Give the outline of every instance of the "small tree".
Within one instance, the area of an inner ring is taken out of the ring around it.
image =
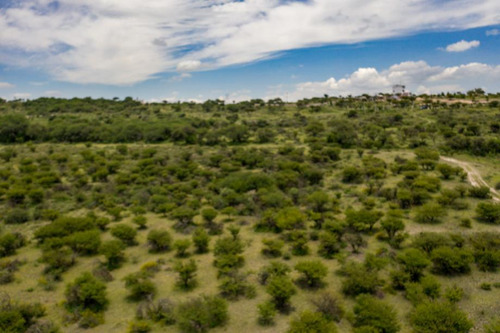
[[[368,269],[363,265],[358,263],[350,262],[343,267],[341,271],[346,277],[342,283],[342,292],[347,295],[351,296],[355,296],[363,293],[374,294],[377,290],[382,284],[382,282],[379,278],[377,272]]]
[[[289,277],[283,276],[275,276],[270,279],[267,286],[266,290],[271,296],[274,304],[278,310],[282,311],[286,311],[290,304],[289,303],[290,299],[297,291]]]
[[[196,262],[192,258],[187,262],[182,262],[180,261],[175,264],[173,268],[179,275],[177,286],[182,289],[187,290],[193,288],[196,284],[196,280],[195,280],[197,268]]]
[[[263,326],[268,326],[273,324],[274,322],[274,318],[276,314],[276,309],[273,303],[271,302],[263,302],[265,303],[258,304],[258,312],[259,314],[258,319],[258,323]]]
[[[500,224],[500,204],[496,203],[488,203],[484,202],[478,204],[476,210],[477,216],[478,214],[478,219],[485,222],[495,224]]]
[[[436,203],[427,203],[421,207],[416,211],[415,220],[420,223],[433,224],[439,223],[441,218],[446,215],[445,209],[440,205]]]
[[[134,301],[147,299],[153,297],[156,293],[156,287],[153,282],[149,278],[148,272],[138,272],[136,273],[128,274],[124,279],[125,283],[125,287],[130,291],[129,298]]]
[[[365,329],[366,332],[374,332],[395,333],[400,330],[400,325],[399,325],[396,312],[392,306],[370,295],[361,295],[357,297],[353,310],[354,314],[354,322],[353,326],[359,329]]]
[[[468,320],[467,316],[455,306],[450,303],[438,302],[425,302],[416,306],[415,310],[410,315],[410,322],[413,329],[416,333],[432,333],[436,332],[459,333],[467,333],[473,327],[472,323]]]
[[[470,264],[472,261],[472,256],[468,250],[464,249],[455,248],[447,247],[440,247],[432,251],[431,255],[431,259],[433,264],[433,271],[438,274],[449,275],[462,274],[470,272]]]
[[[175,248],[176,252],[176,256],[181,258],[189,256],[189,254],[187,251],[188,249],[191,245],[191,240],[187,239],[179,239],[174,242],[173,247]]]
[[[217,296],[204,296],[198,298],[192,299],[180,304],[177,308],[177,323],[181,332],[188,333],[194,333],[205,332],[212,328],[223,326],[228,321],[228,307],[225,300]]]
[[[262,242],[264,246],[261,251],[262,254],[268,257],[274,257],[272,258],[278,257],[282,255],[282,249],[284,245],[284,242],[280,240],[272,239],[263,239]]]
[[[164,252],[170,250],[172,241],[172,238],[169,232],[165,230],[151,230],[148,234],[147,239],[149,247],[151,252]]]
[[[124,261],[125,257],[123,250],[124,250],[125,246],[120,240],[109,240],[111,241],[106,241],[102,243],[99,249],[99,253],[105,256],[107,260],[107,265],[108,269],[114,269],[119,268],[122,262]]]
[[[193,243],[196,248],[196,252],[201,254],[202,253],[207,253],[210,240],[210,237],[206,231],[202,228],[197,228],[194,232],[192,237]]]
[[[93,312],[100,312],[105,310],[109,302],[106,297],[106,285],[98,280],[89,273],[85,272],[76,278],[74,282],[67,285],[65,293],[66,301],[66,305],[71,312],[78,312],[86,310],[89,310]]]
[[[313,260],[309,261],[303,261],[298,263],[294,268],[303,275],[298,281],[312,288],[322,285],[322,279],[326,277],[328,272],[327,268],[321,261],[317,260]]]
[[[397,256],[398,261],[403,267],[403,271],[409,274],[412,281],[418,281],[422,275],[425,268],[429,266],[430,262],[427,258],[424,252],[418,249],[410,248],[405,250]]]
[[[337,332],[335,325],[324,317],[319,313],[308,311],[304,311],[296,318],[291,321],[289,329],[286,331],[289,333],[333,333]]]
[[[136,243],[135,236],[136,238],[137,232],[135,229],[128,225],[123,224],[119,224],[111,228],[111,234],[115,237],[119,239],[124,243],[129,246],[135,245]]]
[[[147,228],[146,226],[147,222],[147,218],[143,215],[136,215],[138,216],[134,216],[134,219],[133,217],[132,222],[138,226],[138,229],[142,230]]]

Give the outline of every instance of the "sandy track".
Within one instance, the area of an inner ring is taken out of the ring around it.
[[[500,193],[489,185],[482,177],[479,173],[470,163],[458,160],[453,158],[441,156],[441,160],[453,164],[457,165],[464,169],[467,173],[469,183],[473,186],[485,186],[489,187],[492,195],[493,200],[500,202]]]

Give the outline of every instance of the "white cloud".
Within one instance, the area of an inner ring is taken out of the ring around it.
[[[0,82],[0,89],[3,89],[12,88],[16,86],[12,84],[7,82]]]
[[[12,98],[15,99],[27,99],[31,97],[31,94],[29,93],[16,93],[12,95]]]
[[[189,73],[184,72],[179,75],[171,77],[170,80],[171,81],[181,81],[185,79],[191,78],[193,76]]]
[[[498,29],[493,29],[491,30],[487,30],[485,34],[487,35],[485,36],[495,36],[500,35],[500,30]]]
[[[444,49],[448,52],[462,52],[468,50],[472,48],[479,47],[480,43],[480,42],[476,40],[470,41],[461,40],[461,41],[449,45]]]
[[[500,2],[496,0],[471,1],[467,0],[446,1],[420,0],[405,1],[397,0],[374,0],[370,1],[334,0],[287,1],[279,0],[167,0],[59,0],[55,7],[52,0],[18,0],[14,6],[1,9],[0,22],[0,63],[45,69],[55,79],[69,82],[126,85],[149,79],[164,71],[195,71],[251,62],[275,56],[286,50],[333,43],[351,43],[405,35],[421,31],[459,29],[494,25],[500,23]]]
[[[200,61],[198,60],[186,60],[179,63],[178,64],[176,68],[178,72],[186,72],[198,70],[202,65]]]
[[[410,91],[418,94],[443,92],[464,91],[478,87],[483,87],[490,91],[500,91],[500,65],[495,66],[479,63],[471,63],[459,66],[447,67],[431,66],[424,61],[408,62],[392,65],[387,69],[380,71],[374,68],[360,68],[344,78],[338,80],[332,77],[325,81],[315,82],[305,82],[297,84],[289,95],[289,99],[293,101],[299,99],[320,96],[327,94],[333,96],[359,95],[365,93],[371,94],[384,93],[390,93],[393,84],[405,84]],[[277,91],[274,87],[269,95],[285,97],[287,93],[283,91],[283,87],[278,87]]]

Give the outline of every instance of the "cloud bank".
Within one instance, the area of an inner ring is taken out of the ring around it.
[[[490,91],[500,91],[500,65],[495,66],[479,63],[471,63],[463,65],[450,67],[431,66],[424,61],[409,61],[393,65],[386,69],[380,71],[374,68],[360,68],[342,79],[330,78],[326,81],[314,82],[305,82],[297,84],[289,95],[289,99],[293,101],[303,98],[317,97],[326,94],[333,96],[359,95],[365,93],[371,94],[384,93],[390,93],[392,85],[401,83],[406,85],[411,92],[418,94],[463,91],[478,87],[485,88]],[[281,96],[285,96],[285,93],[277,93]]]
[[[284,51],[294,49],[336,43],[353,43],[429,31],[472,28],[500,24],[500,2],[496,0],[458,0],[454,1],[420,0],[405,1],[395,0],[373,0],[368,2],[359,0],[245,0],[167,0],[20,0],[0,10],[0,63],[42,69],[58,80],[77,83],[97,83],[117,85],[129,85],[155,77],[158,73],[169,71],[189,72],[247,63],[275,56]],[[356,75],[375,75],[367,71]]]

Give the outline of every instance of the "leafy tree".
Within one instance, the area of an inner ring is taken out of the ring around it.
[[[363,231],[367,230],[372,231],[373,227],[383,215],[383,213],[378,211],[363,209],[357,211],[350,209],[345,211],[347,224],[358,231]]]
[[[228,319],[228,307],[225,300],[216,296],[204,296],[186,301],[177,307],[177,323],[181,332],[186,333],[196,333],[205,332],[212,328],[224,326]]]
[[[325,232],[320,233],[319,239],[320,241],[318,249],[318,254],[327,259],[333,259],[334,255],[340,252],[342,245],[337,234],[327,231],[323,231]]]
[[[71,249],[77,253],[87,255],[97,254],[101,243],[100,234],[99,230],[89,230],[87,231],[77,232],[65,237],[64,241]]]
[[[416,306],[415,310],[410,315],[410,322],[414,331],[418,333],[444,332],[449,333],[464,333],[469,332],[473,325],[469,320],[466,315],[455,306],[450,303],[438,302],[425,302]]]
[[[135,229],[128,225],[123,224],[119,224],[113,227],[112,226],[111,231],[110,231],[112,235],[120,240],[124,243],[129,246],[137,244],[135,238],[137,234],[137,232]]]
[[[179,277],[177,285],[182,289],[187,290],[195,286],[196,282],[195,278],[196,276],[197,266],[195,261],[192,258],[188,263],[179,261],[175,264],[173,268],[175,272],[179,273]]]
[[[433,264],[433,271],[439,274],[448,275],[462,274],[470,272],[470,266],[469,266],[472,261],[472,256],[468,250],[464,249],[455,248],[447,247],[440,247],[433,250],[431,254],[431,260]]]
[[[290,230],[299,229],[303,228],[306,220],[306,216],[296,207],[287,207],[279,211],[276,216],[276,226],[281,230]]]
[[[302,261],[295,265],[295,269],[303,275],[298,281],[305,283],[309,287],[318,287],[323,283],[322,279],[326,277],[328,270],[326,266],[322,262],[318,260],[313,260],[309,261]]]
[[[380,280],[376,271],[369,270],[366,266],[358,263],[350,262],[343,267],[341,271],[345,277],[342,283],[342,292],[349,296],[356,296],[362,294],[374,294],[377,290],[382,284],[382,280]]]
[[[262,254],[268,257],[274,257],[272,258],[278,257],[282,255],[282,249],[284,245],[283,241],[274,239],[263,239],[262,242],[264,246],[262,250],[261,251]]]
[[[273,302],[277,309],[281,311],[285,311],[289,307],[289,303],[290,299],[297,291],[289,277],[283,276],[273,276],[269,281],[266,288],[267,293],[271,295]]]
[[[179,257],[185,257],[189,256],[189,253],[187,251],[188,249],[191,245],[191,240],[189,239],[179,239],[174,242],[173,246],[176,250],[176,256]]]
[[[20,141],[24,141],[29,124],[25,116],[18,114],[7,114],[0,117],[0,142],[5,143],[14,143]]]
[[[273,324],[274,322],[274,318],[276,314],[276,309],[273,303],[271,302],[263,302],[265,303],[258,304],[258,312],[259,314],[258,319],[258,323],[263,326],[268,326]]]
[[[195,217],[197,213],[197,212],[191,208],[186,206],[182,206],[173,210],[171,214],[173,218],[177,220],[177,225],[176,223],[175,228],[178,230],[184,230],[192,224],[194,216]]]
[[[421,207],[416,211],[415,220],[420,223],[433,224],[439,223],[441,218],[445,216],[446,212],[442,206],[436,203],[427,203]]]
[[[73,283],[68,284],[65,291],[66,305],[71,311],[76,312],[87,310],[94,312],[99,312],[104,311],[107,307],[109,302],[106,295],[106,285],[98,280],[89,273],[85,272],[75,279]]]
[[[170,234],[167,230],[158,230],[154,229],[156,230],[151,230],[148,234],[147,239],[149,247],[151,252],[165,252],[170,250],[172,242],[172,238]]]
[[[335,325],[329,321],[325,318],[319,313],[308,311],[304,311],[296,318],[291,321],[289,329],[286,331],[289,333],[333,333],[337,332]]]
[[[398,322],[396,312],[392,306],[370,295],[361,295],[356,298],[356,303],[353,308],[354,316],[354,322],[353,326],[357,328],[358,330],[362,328],[368,329],[372,329],[373,331],[387,333],[394,333],[400,331],[400,325]]]
[[[489,223],[496,224],[500,224],[500,204],[496,203],[488,203],[484,202],[486,203],[480,203],[477,205],[476,212],[480,221],[483,221]]]
[[[134,301],[143,300],[154,297],[157,291],[156,287],[153,282],[149,278],[148,273],[144,272],[139,272],[130,274],[124,277],[125,285],[126,289],[130,291],[129,298]]]
[[[15,254],[16,250],[20,248],[26,244],[26,238],[20,233],[6,233],[0,236],[0,258],[3,257],[13,255]]]
[[[342,176],[342,181],[346,183],[352,183],[354,184],[361,183],[363,179],[364,175],[360,169],[356,167],[352,166],[348,166],[343,169]]]
[[[247,274],[243,274],[238,272],[237,270],[233,270],[221,278],[221,282],[219,286],[220,292],[223,297],[231,300],[237,300],[239,297],[244,296],[250,299],[256,297],[256,292],[254,286],[247,282]]]
[[[382,220],[380,224],[382,229],[387,233],[387,236],[389,240],[390,241],[395,240],[394,239],[396,235],[399,231],[403,231],[405,227],[405,225],[403,221],[398,213],[393,213],[389,212],[386,218]]]
[[[412,281],[418,281],[423,274],[424,269],[430,265],[430,260],[426,256],[424,252],[418,249],[413,248],[409,248],[400,253],[397,258],[399,263],[403,266],[403,270],[408,273]]]
[[[125,259],[125,255],[123,251],[126,246],[119,240],[109,240],[111,241],[106,241],[102,243],[99,249],[99,253],[105,256],[107,260],[107,267],[110,269],[114,269],[119,268],[121,264]]]
[[[264,285],[267,284],[268,280],[273,277],[278,276],[286,276],[291,270],[291,269],[288,265],[283,263],[279,261],[272,261],[267,265],[261,268],[260,272],[259,273],[259,282]]]
[[[197,228],[194,232],[192,237],[193,243],[196,248],[196,252],[199,253],[204,253],[208,252],[209,243],[210,241],[210,237],[207,233],[203,228]]]
[[[140,230],[148,228],[146,226],[147,222],[147,218],[146,217],[142,215],[137,215],[139,216],[134,216],[134,218],[132,220],[133,223],[137,225]]]
[[[444,235],[438,233],[432,232],[421,232],[413,238],[412,242],[412,246],[420,249],[429,254],[436,248],[443,246],[451,245],[450,239]]]

